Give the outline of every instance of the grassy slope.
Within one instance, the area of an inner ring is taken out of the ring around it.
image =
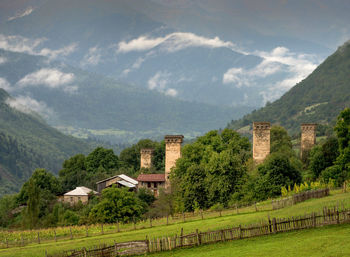
[[[74,249],[82,247],[86,247],[103,243],[111,243],[115,240],[118,242],[136,240],[144,240],[147,234],[150,237],[155,237],[167,235],[179,234],[181,228],[184,228],[184,233],[189,233],[195,231],[197,228],[202,231],[231,227],[236,226],[239,224],[247,224],[256,223],[267,218],[267,214],[271,217],[287,217],[296,216],[315,211],[321,211],[324,206],[333,206],[338,203],[342,203],[345,207],[350,208],[350,193],[344,194],[334,194],[325,198],[309,200],[299,204],[275,211],[262,211],[255,213],[247,213],[233,214],[225,215],[222,217],[216,217],[203,220],[198,220],[166,226],[160,226],[133,231],[86,238],[62,241],[55,243],[47,243],[39,245],[35,244],[20,248],[13,248],[0,250],[0,257],[5,256],[44,256],[45,250],[51,253],[62,250]],[[342,237],[340,233],[338,237]]]
[[[350,224],[346,224],[339,226],[331,226],[314,229],[297,231],[273,235],[254,238],[238,241],[233,241],[222,243],[207,245],[199,247],[186,249],[180,249],[173,251],[154,254],[150,256],[159,257],[166,257],[170,256],[175,257],[179,256],[194,257],[200,256],[202,257],[241,256],[239,257],[262,256],[276,257],[279,256],[283,257],[306,256],[350,256]]]

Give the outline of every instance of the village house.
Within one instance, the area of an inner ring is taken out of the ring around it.
[[[154,195],[154,196],[158,197],[159,195],[159,189],[165,187],[165,174],[140,174],[137,178],[138,183],[139,181],[138,188],[146,188],[150,190]]]
[[[136,191],[137,189],[138,183],[139,182],[134,179],[126,175],[122,174],[120,175],[116,175],[112,177],[99,181],[95,184],[97,184],[97,190],[100,194],[102,191],[102,190],[113,185],[116,185],[118,188],[123,187],[129,188],[130,191]]]
[[[87,204],[89,200],[90,195],[92,194],[96,195],[99,193],[93,190],[83,186],[80,187],[76,187],[75,189],[64,194],[63,198],[63,202],[68,203],[72,205],[77,204],[80,200],[83,204]]]

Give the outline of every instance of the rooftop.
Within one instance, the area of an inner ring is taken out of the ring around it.
[[[63,195],[72,196],[86,196],[91,192],[95,193],[93,194],[97,194],[99,193],[95,191],[86,187],[82,186],[81,187],[77,187],[73,190],[66,193]]]
[[[165,182],[165,174],[141,174],[137,177],[137,181],[142,182]]]
[[[96,182],[96,184],[97,184],[113,179],[118,177],[123,180],[131,184],[136,185],[138,184],[138,181],[126,175],[122,174],[118,175],[116,175],[112,177],[110,177],[106,179]]]

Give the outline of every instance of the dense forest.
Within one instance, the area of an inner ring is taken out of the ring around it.
[[[247,126],[251,126],[253,121],[268,121],[274,124],[279,124],[287,129],[291,135],[298,134],[300,130],[300,124],[312,122],[320,124],[333,126],[335,123],[335,118],[339,112],[345,108],[350,106],[350,96],[349,92],[350,78],[349,74],[350,62],[350,43],[349,41],[342,46],[332,55],[327,58],[322,64],[318,66],[316,70],[305,79],[292,88],[279,99],[272,103],[267,103],[266,106],[247,115],[236,121],[231,121],[228,125],[229,128],[236,129],[241,129]]]
[[[350,179],[350,109],[346,108],[339,114],[334,130],[335,135],[323,139],[311,149],[306,159],[301,160],[293,147],[291,138],[283,127],[274,125],[271,129],[271,153],[259,166],[253,162],[249,139],[230,129],[210,131],[197,139],[184,145],[182,149],[182,157],[178,159],[171,173],[171,191],[161,191],[157,200],[148,189],[141,189],[136,192],[131,192],[126,189],[113,186],[102,191],[100,196],[91,196],[87,206],[80,203],[73,206],[58,201],[57,196],[82,185],[94,188],[97,181],[117,174],[126,174],[135,178],[142,172],[164,172],[164,158],[165,148],[164,141],[157,142],[146,139],[125,149],[117,156],[111,149],[98,147],[87,155],[80,154],[75,155],[64,161],[63,166],[57,177],[45,169],[36,169],[30,179],[25,182],[18,194],[6,196],[0,199],[0,226],[7,227],[29,228],[102,222],[127,222],[148,217],[155,217],[185,211],[195,211],[208,209],[219,210],[223,208],[252,203],[280,196],[323,187],[334,187],[341,186]],[[140,169],[140,152],[141,148],[154,148],[153,170]]]

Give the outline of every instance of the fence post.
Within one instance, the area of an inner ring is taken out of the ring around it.
[[[268,217],[269,227],[269,231],[270,235],[272,232],[272,226],[271,222],[270,217]]]
[[[255,212],[259,211],[258,210],[257,207],[256,202],[254,203],[255,207]]]
[[[224,230],[221,230],[221,241],[225,241],[226,240],[225,237]]]
[[[169,223],[169,214],[167,214],[166,225],[170,224]]]
[[[70,239],[73,239],[72,230],[70,226]]]
[[[149,247],[150,242],[147,235],[146,236],[146,240],[145,240],[147,247],[146,251],[147,251],[148,254],[150,251],[150,245]]]
[[[185,222],[185,214],[186,213],[182,212],[183,216],[183,222]]]
[[[24,240],[22,232],[21,234],[21,243],[23,247],[24,245]]]
[[[313,227],[316,227],[316,215],[313,211],[312,215],[313,223]]]
[[[83,256],[86,257],[87,257],[87,251],[85,247],[83,249]]]
[[[183,228],[181,228],[180,241],[180,247],[184,246],[183,245]]]
[[[203,221],[203,212],[204,211],[200,210],[201,218]]]
[[[237,203],[236,206],[236,214],[239,214],[238,205]]]
[[[86,237],[88,237],[88,226],[86,224],[85,228],[86,232]]]
[[[37,232],[38,240],[38,244],[40,244],[40,234],[41,233]]]
[[[136,221],[134,216],[133,219],[134,230],[136,230]]]
[[[119,221],[118,219],[117,221],[117,232],[119,233],[120,232]]]
[[[152,218],[150,216],[149,220],[150,218],[150,226],[152,229]]]
[[[239,239],[243,238],[242,237],[242,229],[240,224],[238,228],[239,230],[238,229]]]
[[[57,241],[56,230],[54,230],[54,239],[56,243]]]
[[[103,223],[101,223],[101,234],[103,235],[104,234]]]
[[[198,229],[196,229],[196,233],[197,243],[198,247],[200,245],[200,241]]]
[[[275,219],[274,217],[272,221],[273,227],[273,233],[276,233],[277,231],[276,217]]]
[[[48,256],[47,251],[46,249],[45,251],[45,257],[47,257]]]
[[[6,247],[9,248],[9,245],[7,237],[6,240]]]

